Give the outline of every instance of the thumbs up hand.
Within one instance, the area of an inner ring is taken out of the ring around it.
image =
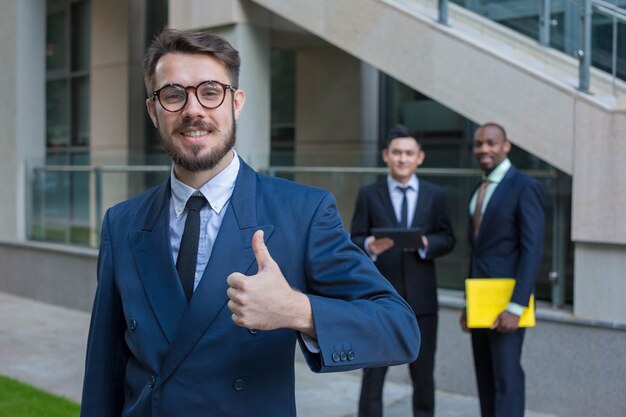
[[[253,235],[252,246],[259,269],[256,275],[248,276],[236,272],[231,274],[227,279],[228,287],[227,294],[229,298],[228,306],[232,313],[232,319],[237,325],[251,329],[268,330],[280,328],[291,328],[312,337],[316,337],[310,302],[307,296],[289,286],[278,265],[271,256],[264,242],[264,232],[260,230]]]

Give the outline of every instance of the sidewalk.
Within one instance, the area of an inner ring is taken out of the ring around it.
[[[0,292],[0,374],[14,378],[76,401],[80,400],[85,349],[90,314],[18,297]],[[302,361],[296,361],[296,380],[298,413],[299,417],[355,417],[360,384],[360,371],[330,374],[313,374]],[[438,391],[436,400],[438,417],[479,417],[477,399]],[[409,417],[411,413],[410,397],[411,391],[409,385],[389,382],[385,386],[385,417]],[[544,414],[529,412],[526,417],[550,417]]]

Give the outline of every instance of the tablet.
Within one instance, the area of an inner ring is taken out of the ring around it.
[[[402,248],[423,248],[422,233],[421,229],[417,227],[413,228],[372,228],[371,232],[374,237],[379,238],[387,237],[393,239],[395,246]]]

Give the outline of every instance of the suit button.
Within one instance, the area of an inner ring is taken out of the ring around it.
[[[348,350],[347,357],[348,361],[350,361],[354,360],[355,355],[353,351],[351,349],[349,352]]]
[[[245,383],[243,379],[236,379],[233,383],[233,388],[237,391],[242,391],[245,387]]]
[[[347,353],[344,351],[342,351],[340,355],[341,362],[342,361],[346,361],[348,357]]]
[[[250,334],[255,335],[258,333],[258,330],[254,329],[250,329],[248,330]]]
[[[134,318],[130,318],[129,323],[129,328],[132,333],[135,330],[137,326],[137,323],[135,319]]]
[[[149,388],[152,388],[155,384],[156,379],[155,376],[151,376],[148,381],[148,384],[147,384]]]
[[[334,362],[338,362],[340,361],[340,357],[339,353],[336,352],[332,354],[332,359]]]

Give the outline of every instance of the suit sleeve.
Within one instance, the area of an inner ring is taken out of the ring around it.
[[[81,417],[117,417],[121,415],[124,398],[124,378],[126,358],[123,339],[124,323],[120,298],[116,287],[114,278],[112,254],[108,223],[109,216],[108,212],[103,222],[100,249],[98,259],[98,283],[94,301],[88,338],[86,360],[81,407]]]
[[[443,190],[438,190],[435,195],[435,202],[433,206],[433,211],[435,212],[435,216],[432,228],[426,235],[429,244],[426,259],[433,259],[447,254],[452,251],[455,245],[456,241],[455,235],[449,217],[449,211],[446,196]]]
[[[536,278],[539,272],[543,250],[545,220],[543,188],[539,182],[533,180],[523,190],[519,202],[518,222],[519,250],[518,263],[516,267],[516,285],[510,301],[526,307],[535,285]]]
[[[306,236],[305,271],[307,275],[308,295],[310,299],[321,353],[315,355],[303,349],[309,367],[316,372],[342,371],[366,367],[379,367],[411,362],[418,356],[420,336],[414,313],[386,279],[378,271],[368,257],[351,242],[338,214],[334,198],[326,193],[317,208]]]

